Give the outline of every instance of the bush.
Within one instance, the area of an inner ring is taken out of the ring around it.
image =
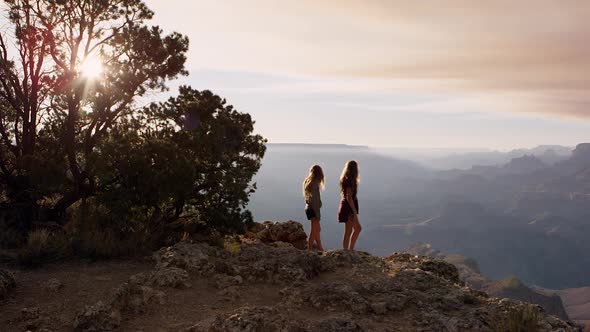
[[[73,251],[76,256],[84,258],[101,259],[125,256],[131,256],[143,253],[145,248],[148,247],[147,241],[142,241],[142,234],[141,230],[134,231],[130,229],[123,228],[124,223],[118,220],[117,216],[107,209],[92,200],[85,200],[73,208],[69,223],[67,227],[67,235],[71,238]]]
[[[225,234],[242,232],[253,220],[250,212],[246,208],[250,195],[257,187],[251,180],[260,167],[266,148],[266,140],[254,133],[254,122],[249,114],[238,112],[222,98],[209,91],[200,91],[187,87],[181,87],[177,97],[170,98],[167,102],[151,105],[115,127],[99,146],[101,153],[93,162],[97,176],[97,183],[108,184],[103,191],[94,195],[97,203],[109,210],[120,219],[112,226],[146,230],[149,234],[166,231],[170,225],[182,220],[202,230],[214,230]],[[197,122],[188,129],[184,124],[192,119]],[[142,130],[150,127],[160,128],[153,131]]]
[[[146,250],[154,249],[150,242],[140,229],[133,230],[121,228],[115,214],[92,201],[88,200],[74,206],[69,217],[69,221],[63,229],[52,231],[45,229],[40,229],[29,232],[27,243],[19,249],[18,261],[21,265],[29,267],[37,267],[46,263],[69,257],[75,257],[95,259],[104,259],[125,256],[132,256],[146,253]]]
[[[65,258],[71,254],[71,246],[66,235],[62,233],[52,233],[44,229],[36,230],[30,232],[25,246],[21,248],[18,254],[18,263],[24,266],[33,267],[41,265],[45,263]]]
[[[225,236],[223,244],[223,248],[225,249],[234,255],[236,255],[240,252],[241,248],[241,242],[239,238],[240,237],[232,236]]]
[[[497,332],[534,332],[539,331],[539,325],[540,315],[538,311],[535,307],[529,306],[525,306],[527,307],[517,309],[510,312],[493,326],[493,330]]]
[[[17,207],[8,204],[0,203],[0,248],[5,249],[13,249],[22,247],[26,242],[26,236],[28,232],[21,227],[24,223],[22,219],[22,215]],[[0,193],[0,202],[5,198]]]

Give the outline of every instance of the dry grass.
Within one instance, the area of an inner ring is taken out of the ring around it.
[[[71,249],[70,242],[64,234],[55,234],[43,229],[31,231],[29,234],[26,245],[21,248],[18,255],[18,260],[21,265],[28,266],[38,266],[48,262],[57,260],[65,257],[71,255]]]
[[[234,236],[226,236],[224,239],[223,244],[223,248],[230,252],[231,254],[235,255],[239,254],[239,253],[241,249],[241,244],[240,239]]]

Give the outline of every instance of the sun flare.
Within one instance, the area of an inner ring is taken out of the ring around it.
[[[90,56],[80,65],[80,72],[83,77],[90,79],[97,79],[102,75],[103,71],[103,66],[101,61],[99,57],[94,56]]]

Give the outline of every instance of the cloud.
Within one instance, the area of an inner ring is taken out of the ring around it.
[[[585,96],[590,89],[590,20],[590,1],[582,0],[558,1],[554,0],[486,1],[456,0],[443,1],[425,0],[410,1],[394,0],[270,0],[235,1],[227,0],[201,1],[169,0],[165,1],[149,0],[148,4],[156,10],[158,22],[191,36],[191,67],[251,71],[314,77],[331,81],[341,79],[375,80],[375,86],[385,86],[392,91],[408,90],[427,93],[446,92],[481,95],[488,94],[497,98],[498,110],[533,112],[582,117],[590,117],[590,98]],[[502,98],[515,98],[508,102]]]

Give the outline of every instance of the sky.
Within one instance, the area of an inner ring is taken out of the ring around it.
[[[187,35],[191,42],[188,64],[190,74],[174,84],[188,84],[199,89],[209,89],[225,98],[239,110],[251,114],[256,122],[256,131],[274,143],[333,143],[377,146],[511,149],[546,144],[574,145],[590,139],[590,0],[521,0],[517,1],[425,0],[408,1],[396,0],[146,0],[155,13],[154,22],[168,32],[177,31]]]

